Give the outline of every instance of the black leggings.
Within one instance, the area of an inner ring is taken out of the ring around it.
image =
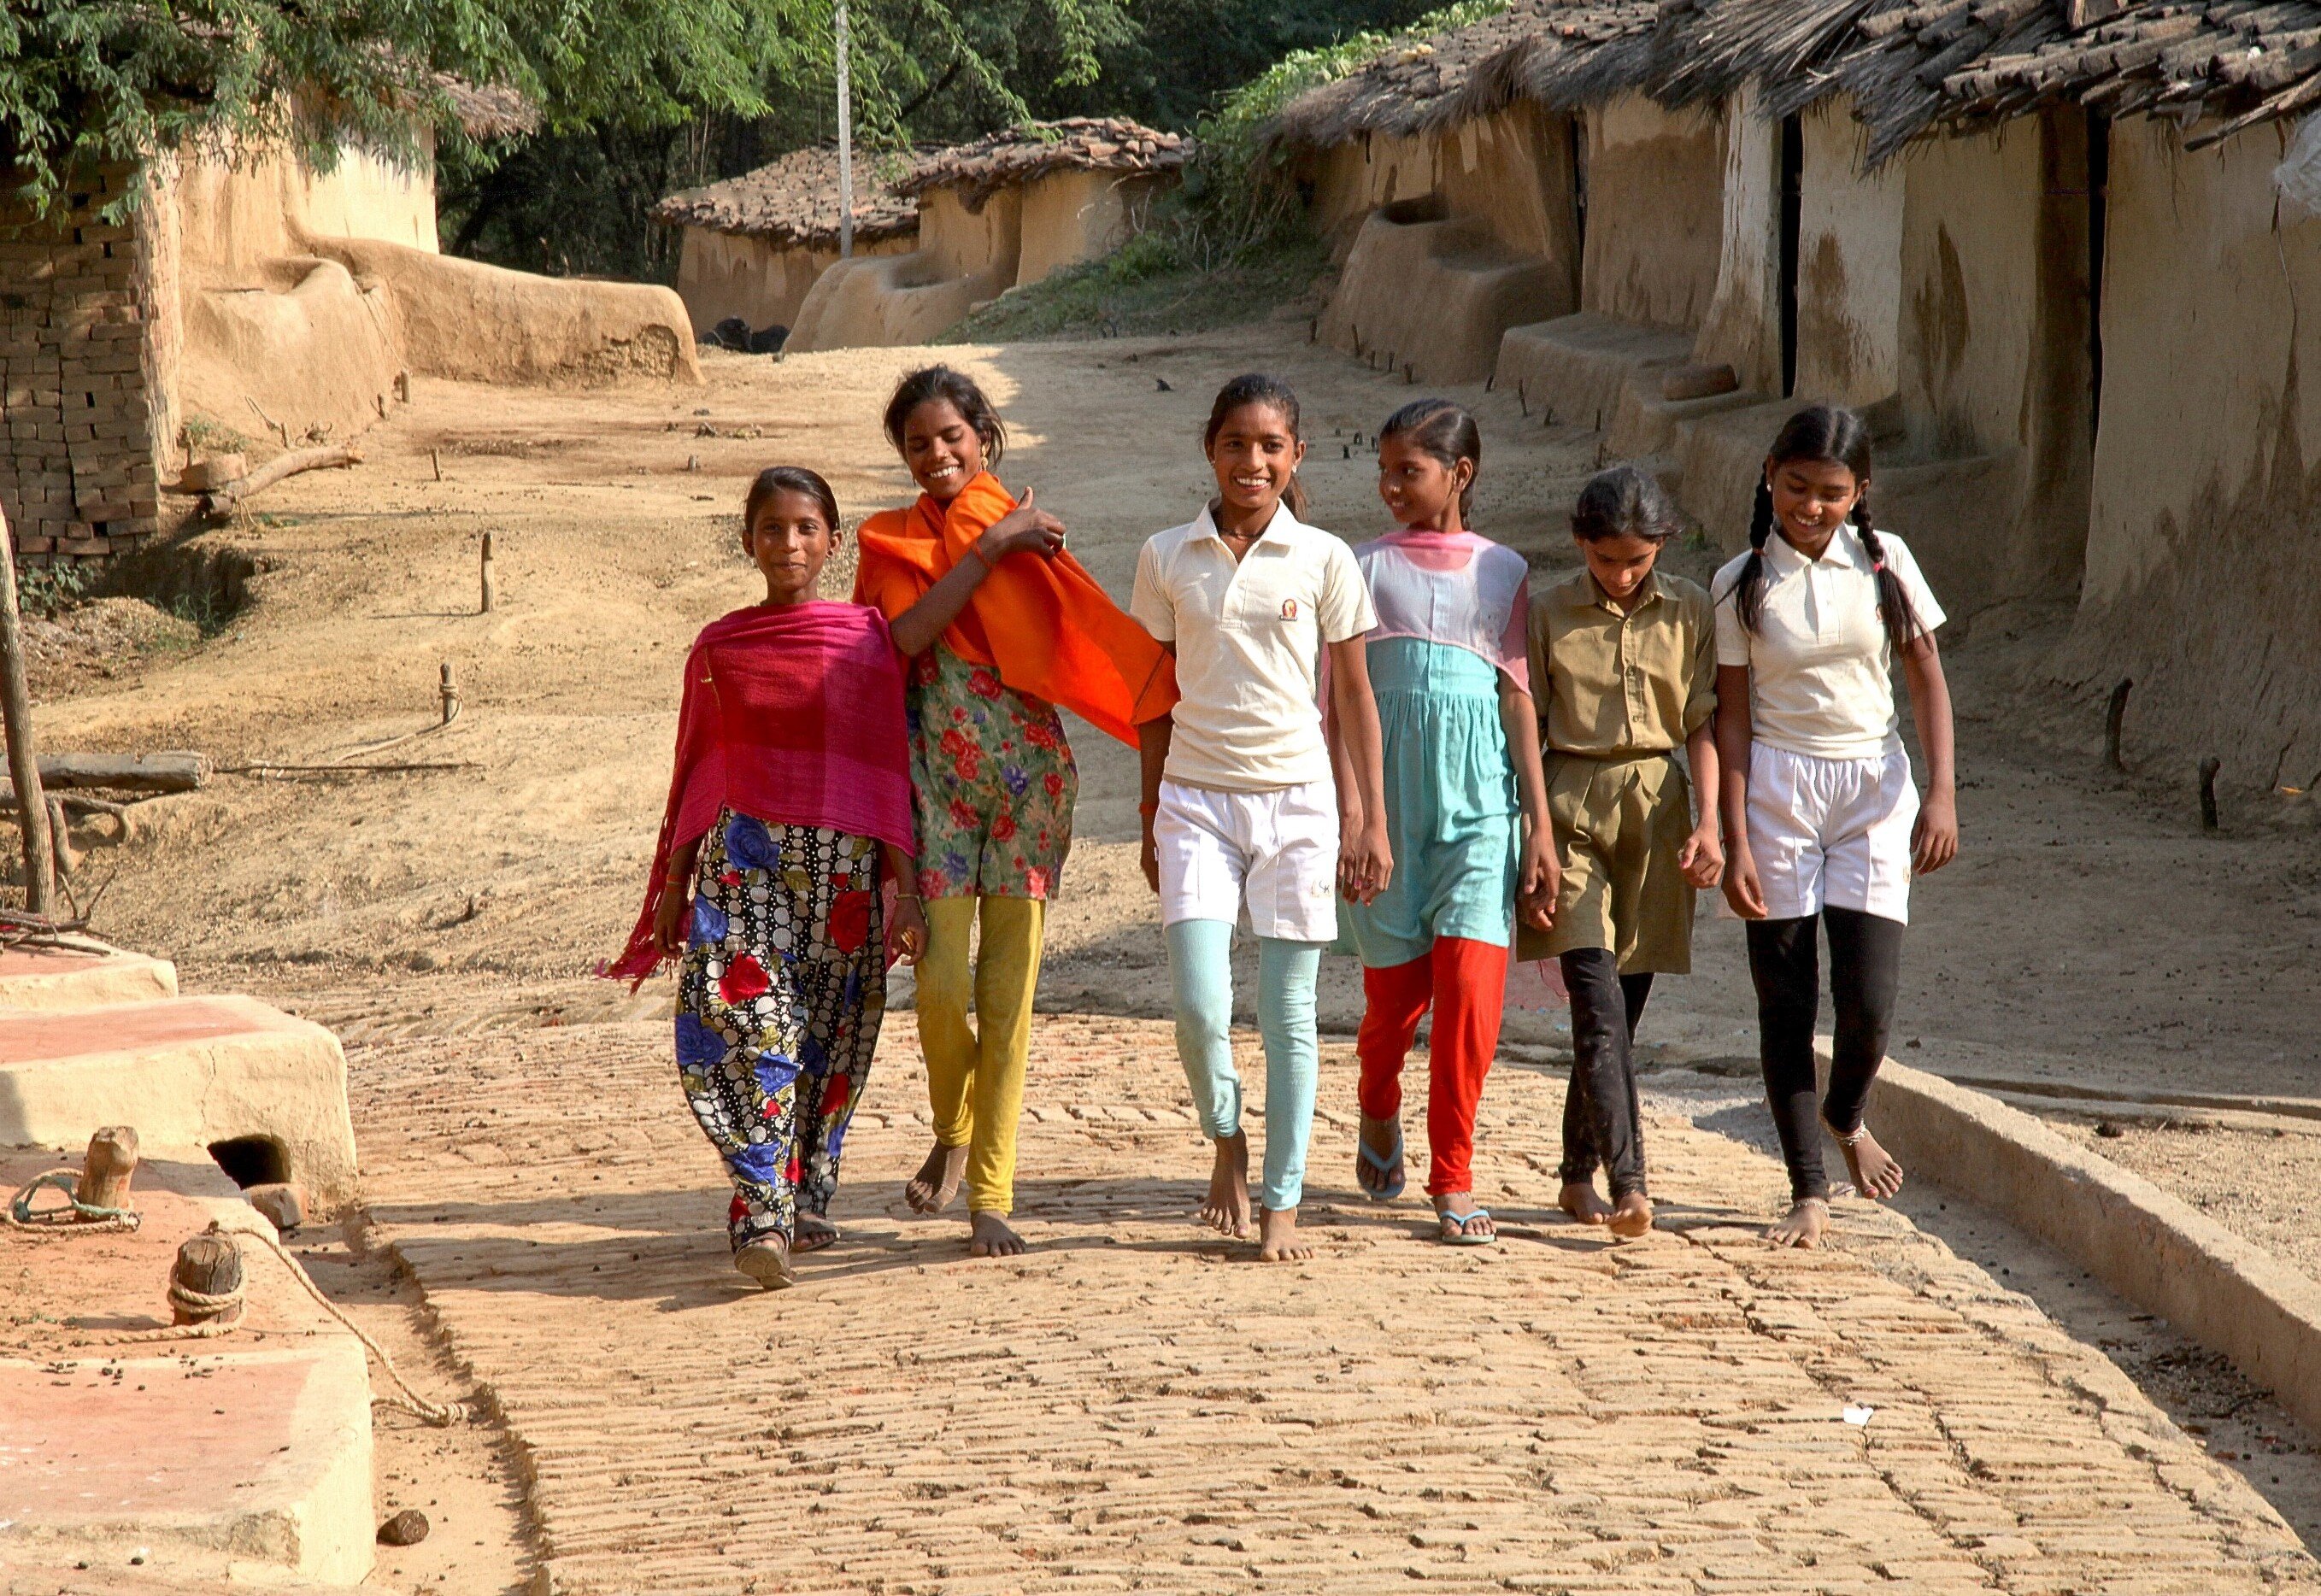
[[[1571,1002],[1574,1060],[1563,1117],[1561,1180],[1566,1184],[1587,1183],[1601,1162],[1615,1199],[1645,1190],[1640,1112],[1633,1059],[1634,1036],[1653,982],[1651,973],[1620,976],[1616,956],[1607,949],[1570,950],[1560,956],[1561,971]]]
[[[1828,907],[1818,917],[1750,921],[1745,929],[1750,962],[1759,1002],[1761,1064],[1770,1104],[1791,1182],[1793,1201],[1829,1195],[1816,1115],[1841,1136],[1859,1128],[1867,1095],[1886,1052],[1898,980],[1904,923],[1855,911]],[[1816,922],[1826,922],[1835,1037],[1827,1094],[1817,1101],[1814,1034],[1820,1000]]]

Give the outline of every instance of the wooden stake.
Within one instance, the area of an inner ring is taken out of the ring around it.
[[[2111,694],[2107,713],[2105,735],[2106,759],[2108,766],[2116,771],[2125,771],[2121,747],[2124,716],[2133,683],[2131,679],[2123,679],[2116,686]]]
[[[138,1160],[140,1146],[139,1133],[131,1126],[111,1126],[98,1129],[90,1139],[74,1196],[77,1202],[114,1209],[129,1209],[132,1180]]]
[[[480,563],[480,612],[488,613],[494,610],[496,597],[494,574],[494,535],[489,530],[481,533]]]
[[[2201,760],[2198,769],[2202,824],[2205,831],[2215,832],[2220,829],[2220,821],[2215,786],[2216,780],[2220,769],[2220,761],[2216,757],[2211,756]]]
[[[439,449],[430,449],[430,457],[432,468],[434,480],[439,483],[443,481]]]
[[[26,906],[32,914],[50,914],[54,900],[53,862],[49,809],[41,782],[32,724],[17,594],[13,539],[4,511],[0,511],[0,717],[5,717],[5,744],[16,798],[25,866]]]
[[[243,1261],[238,1243],[228,1233],[207,1231],[188,1238],[181,1245],[171,1274],[173,1323],[183,1326],[223,1318],[230,1321],[239,1318],[242,1308],[238,1299],[230,1305],[219,1306],[185,1301],[178,1293],[183,1292],[211,1299],[238,1298],[243,1284]]]
[[[441,708],[441,724],[448,726],[458,713],[460,705],[459,694],[454,682],[453,668],[451,663],[443,662],[440,667],[440,681],[439,693]]]

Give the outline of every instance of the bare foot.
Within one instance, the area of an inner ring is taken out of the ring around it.
[[[1497,1234],[1495,1224],[1488,1213],[1474,1208],[1472,1192],[1438,1194],[1434,1202],[1442,1239],[1447,1242],[1461,1237],[1470,1239],[1495,1238]],[[1458,1213],[1469,1216],[1462,1221],[1453,1219]]]
[[[1904,1171],[1898,1163],[1873,1138],[1865,1123],[1849,1136],[1839,1133],[1837,1138],[1859,1195],[1875,1200],[1891,1199],[1904,1184]]]
[[[1614,1211],[1597,1193],[1591,1181],[1587,1183],[1569,1183],[1562,1185],[1558,1201],[1558,1207],[1582,1225],[1604,1225],[1611,1219]]]
[[[1359,1145],[1375,1157],[1357,1154],[1356,1173],[1358,1186],[1376,1201],[1399,1193],[1406,1177],[1401,1151],[1401,1130],[1398,1119],[1374,1120],[1365,1115],[1360,1118]]]
[[[1200,1220],[1221,1233],[1236,1238],[1248,1237],[1252,1212],[1248,1191],[1248,1146],[1245,1133],[1236,1132],[1233,1136],[1215,1140],[1215,1158],[1208,1196],[1200,1211]]]
[[[978,1257],[994,1257],[1021,1256],[1026,1251],[1026,1245],[1007,1223],[1006,1215],[991,1211],[977,1211],[970,1214],[969,1255]]]
[[[924,1215],[940,1212],[953,1199],[961,1180],[969,1150],[966,1146],[948,1147],[937,1140],[918,1172],[905,1185],[906,1201],[914,1211]]]
[[[783,1289],[795,1284],[796,1278],[789,1263],[789,1242],[779,1232],[769,1232],[748,1244],[734,1255],[734,1265],[737,1270],[753,1279],[764,1289],[769,1291]]]
[[[1649,1233],[1653,1225],[1654,1211],[1650,1200],[1643,1192],[1631,1192],[1619,1199],[1609,1218],[1608,1226],[1613,1234],[1623,1238],[1633,1239]]]
[[[1828,1228],[1830,1217],[1828,1204],[1825,1199],[1810,1197],[1797,1201],[1785,1218],[1767,1230],[1765,1238],[1777,1247],[1792,1247],[1807,1250],[1818,1247]]]
[[[1260,1222],[1261,1248],[1259,1257],[1263,1262],[1295,1261],[1308,1259],[1314,1256],[1313,1247],[1298,1236],[1297,1229],[1297,1210],[1292,1208],[1284,1210],[1263,1209]]]
[[[840,1229],[824,1216],[801,1212],[796,1218],[796,1236],[790,1248],[794,1256],[823,1249],[841,1238]]]

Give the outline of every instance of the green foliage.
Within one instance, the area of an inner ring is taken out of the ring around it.
[[[50,619],[86,596],[88,581],[85,567],[76,562],[64,562],[17,567],[16,583],[20,608],[25,612]]]
[[[1245,246],[1230,259],[1203,267],[1185,259],[1167,235],[1155,231],[1139,234],[1109,258],[1051,274],[1038,283],[1012,289],[935,339],[937,343],[981,343],[1052,338],[1131,336],[1189,331],[1244,322],[1265,315],[1306,293],[1328,266],[1326,249],[1309,235],[1291,234]]]
[[[250,440],[237,430],[199,414],[187,415],[180,428],[181,438],[185,446],[193,452],[205,454],[245,453],[254,447]]]

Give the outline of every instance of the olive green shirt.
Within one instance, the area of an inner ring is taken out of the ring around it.
[[[1529,621],[1530,673],[1545,749],[1600,758],[1665,753],[1679,748],[1708,720],[1716,706],[1716,638],[1713,603],[1707,591],[1689,580],[1656,571],[1645,578],[1643,595],[1632,612],[1622,612],[1584,567],[1547,587],[1533,603]]]

